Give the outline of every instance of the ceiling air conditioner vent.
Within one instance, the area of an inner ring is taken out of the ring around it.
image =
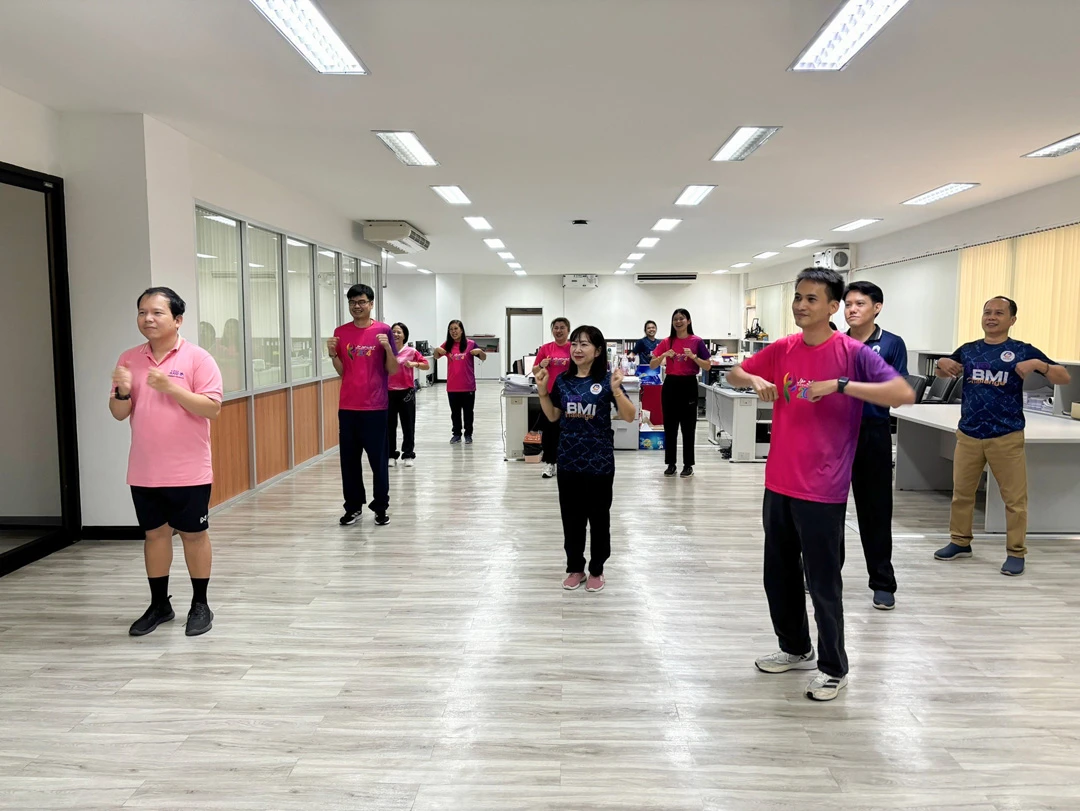
[[[427,250],[430,246],[430,241],[412,225],[404,221],[368,221],[363,223],[364,240],[396,255],[416,253]]]
[[[635,284],[687,284],[697,281],[697,273],[640,273],[635,275]]]

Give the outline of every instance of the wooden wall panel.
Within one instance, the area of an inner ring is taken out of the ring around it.
[[[223,403],[218,419],[211,422],[211,439],[214,482],[212,488],[211,507],[245,492],[251,488],[248,410],[248,398],[242,398]]]
[[[294,449],[294,465],[298,465],[319,454],[319,435],[320,425],[319,402],[319,383],[306,384],[293,388],[293,427]]]
[[[288,393],[285,389],[256,396],[254,409],[255,415],[255,427],[257,483],[261,483],[289,469],[289,451],[290,439],[288,425]]]
[[[323,381],[323,426],[324,448],[328,450],[337,446],[339,440],[338,409],[341,382],[339,377]]]

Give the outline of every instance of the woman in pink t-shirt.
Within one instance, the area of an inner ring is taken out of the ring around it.
[[[397,448],[397,424],[400,415],[402,430],[402,445],[400,456],[405,467],[413,467],[415,457],[415,423],[416,407],[414,369],[429,370],[429,363],[418,350],[408,345],[409,329],[404,323],[396,322],[391,327],[395,346],[401,348],[397,353],[399,371],[389,377],[388,437],[389,465],[396,466],[399,455]]]
[[[451,320],[448,326],[446,342],[435,349],[435,358],[446,356],[448,361],[447,382],[446,388],[452,416],[452,433],[451,444],[461,443],[463,427],[465,443],[472,444],[476,384],[474,356],[486,361],[487,354],[473,341],[467,338],[463,324],[460,320]]]
[[[534,376],[539,369],[546,369],[548,373],[548,392],[551,392],[559,375],[571,368],[570,323],[566,317],[557,317],[550,323],[551,333],[554,340],[541,346],[538,351],[531,371]],[[549,479],[556,475],[556,463],[560,432],[560,421],[549,421],[545,419],[541,427],[542,435],[542,461],[543,465],[542,478]]]
[[[692,476],[695,459],[694,449],[698,403],[698,376],[700,371],[711,368],[711,356],[703,340],[694,334],[691,317],[686,309],[678,308],[672,315],[670,336],[662,339],[653,352],[650,367],[654,369],[665,364],[665,375],[661,397],[665,438],[665,476],[674,476],[676,471],[678,434],[682,433],[684,466],[680,475],[683,479]]]

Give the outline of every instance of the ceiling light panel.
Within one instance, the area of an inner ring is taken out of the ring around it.
[[[458,186],[431,186],[432,190],[442,198],[446,202],[452,205],[470,205],[471,201]]]
[[[853,231],[861,228],[881,221],[880,219],[869,218],[865,219],[860,219],[853,221],[832,229],[835,232],[844,232]]]
[[[1080,133],[1022,156],[1030,158],[1059,157],[1080,149]]]
[[[624,275],[626,274],[626,270],[620,270],[622,269],[614,271],[614,275]]]
[[[402,266],[411,268],[415,268],[416,266],[415,264],[407,261],[399,261],[398,264]]]
[[[514,272],[516,276],[526,276],[527,274],[526,270],[516,269]]]
[[[501,259],[507,260],[511,260],[515,259],[515,258],[512,252],[499,252],[498,255]]]
[[[741,263],[736,263],[731,266],[733,268],[741,268],[746,267],[752,264],[753,263],[747,262],[739,262]]]
[[[644,258],[645,254],[638,252],[636,253],[632,253],[628,255],[627,260],[635,262],[640,260]]]
[[[619,269],[624,270],[628,270],[633,268],[635,264],[631,263],[624,263],[619,266]]]
[[[917,196],[903,202],[903,205],[927,205],[981,185],[977,183],[949,183]]]
[[[766,251],[754,256],[753,258],[762,260],[771,258],[779,255],[779,252],[773,251]]]
[[[435,166],[439,164],[422,144],[415,133],[407,131],[375,131],[376,136],[393,152],[402,163],[409,166]]]
[[[523,266],[519,263],[515,262],[508,262],[508,267],[515,270],[520,270]]]
[[[501,239],[495,238],[488,238],[484,240],[485,244],[491,249],[500,250],[506,248],[505,243]]]
[[[742,161],[762,145],[782,127],[776,126],[747,126],[739,128],[730,136],[713,157],[711,161]]]
[[[647,237],[640,240],[636,247],[641,248],[651,248],[656,246],[660,240],[655,237]]]
[[[818,239],[802,239],[785,246],[791,248],[801,248],[809,246],[821,241]]]
[[[417,272],[424,274],[431,275],[433,272],[430,270],[421,268],[417,268]]]
[[[716,187],[712,185],[688,185],[675,201],[675,205],[682,206],[695,206],[700,204]]]
[[[463,218],[467,224],[475,230],[492,230],[492,227],[486,219],[482,217],[474,216],[476,217],[465,217]]]
[[[727,269],[720,269],[712,271],[712,274],[725,274],[729,272]]]
[[[795,71],[841,71],[855,55],[873,39],[910,0],[846,0],[789,69]]]
[[[366,75],[368,71],[339,35],[315,4],[309,0],[250,0],[254,5],[316,71],[326,74],[343,74]]]
[[[673,231],[682,221],[681,219],[663,218],[658,220],[651,230],[656,231]]]

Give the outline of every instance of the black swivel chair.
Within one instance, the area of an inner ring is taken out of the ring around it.
[[[957,378],[954,382],[948,401],[949,404],[959,404],[962,402],[963,380],[962,378]]]
[[[921,403],[929,383],[929,378],[923,375],[914,374],[910,374],[905,378],[914,391],[915,395],[915,403]]]
[[[935,377],[926,393],[924,400],[920,401],[929,404],[943,404],[948,403],[951,393],[957,382],[955,378],[949,378]]]

